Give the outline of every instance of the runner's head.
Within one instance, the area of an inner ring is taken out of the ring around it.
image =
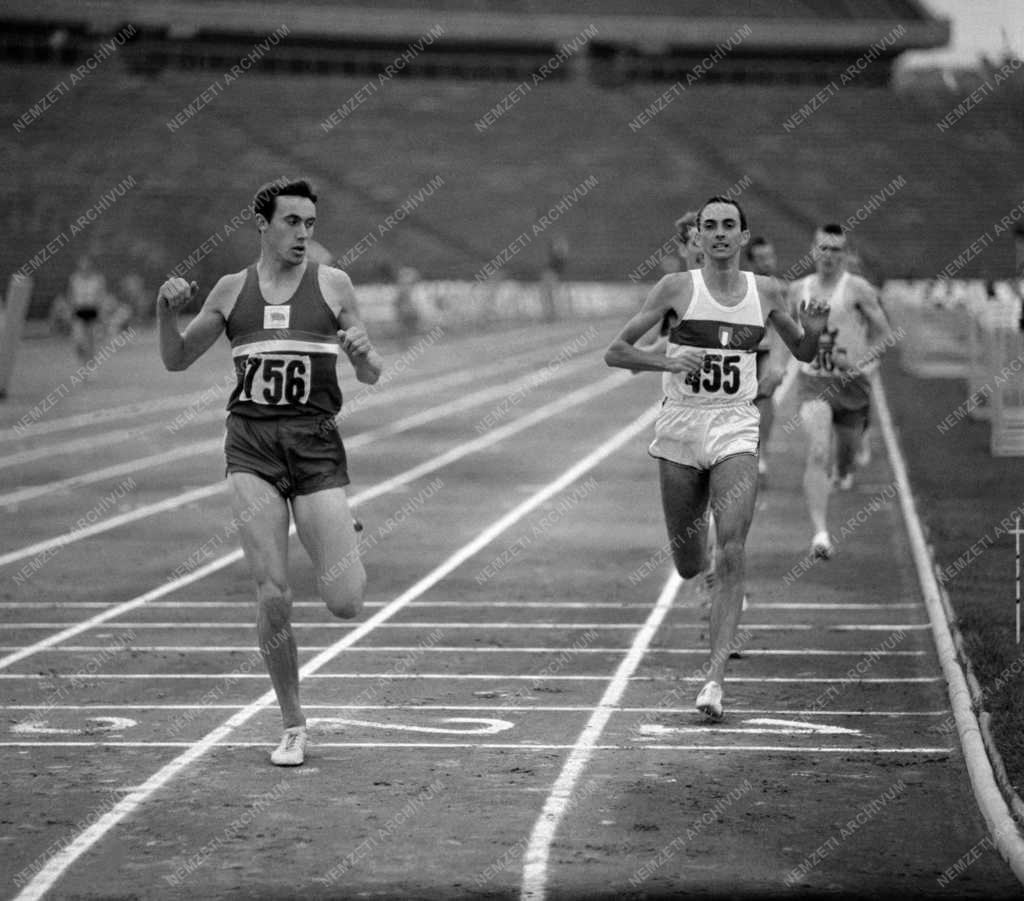
[[[818,275],[831,276],[841,271],[845,263],[846,247],[847,242],[842,227],[835,223],[828,223],[816,229],[811,249],[812,256]]]
[[[752,267],[753,272],[760,275],[773,276],[777,275],[777,260],[775,250],[771,242],[762,236],[757,236],[752,239],[747,248],[747,257]]]
[[[316,203],[317,197],[308,181],[304,179],[282,179],[260,186],[253,200],[253,212],[261,237],[261,251],[285,265],[299,265],[306,259],[307,240],[311,239],[316,219]]]
[[[700,209],[698,213],[699,240],[707,259],[724,262],[738,259],[741,250],[750,240],[745,213],[736,201],[721,195],[709,198]]]
[[[679,255],[686,269],[693,269],[700,268],[704,261],[704,254],[698,239],[697,216],[697,211],[687,211],[684,215],[675,221],[676,235],[676,240],[679,250]]]

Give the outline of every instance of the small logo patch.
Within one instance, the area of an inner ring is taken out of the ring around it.
[[[288,328],[290,321],[290,305],[268,305],[264,307],[264,316],[263,329],[275,329]]]
[[[719,326],[719,341],[722,347],[728,347],[732,339],[733,331],[731,327]]]

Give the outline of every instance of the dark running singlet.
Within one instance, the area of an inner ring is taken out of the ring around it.
[[[227,411],[250,418],[274,418],[303,415],[335,416],[341,408],[342,400],[336,369],[339,350],[337,319],[324,299],[318,283],[318,263],[307,262],[306,269],[292,298],[285,304],[268,304],[262,295],[255,264],[247,268],[245,282],[226,324],[226,333],[231,343],[237,383],[228,400]]]

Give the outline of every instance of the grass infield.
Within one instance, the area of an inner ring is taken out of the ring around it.
[[[1024,525],[1024,461],[1015,457],[994,458],[989,451],[990,424],[966,417],[942,434],[937,426],[967,399],[966,383],[958,379],[918,379],[903,372],[895,354],[885,362],[884,379],[920,513],[977,678],[983,690],[984,707],[992,715],[992,732],[1016,793],[1024,795],[1024,747],[1019,740],[1024,731],[1024,644],[1015,644],[1015,539],[1001,523],[1019,513]]]

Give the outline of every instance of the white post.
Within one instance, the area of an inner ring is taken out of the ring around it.
[[[3,318],[3,326],[0,330],[0,400],[5,399],[13,371],[15,358],[20,342],[33,284],[31,277],[14,273],[9,281],[6,298],[5,314]]]

